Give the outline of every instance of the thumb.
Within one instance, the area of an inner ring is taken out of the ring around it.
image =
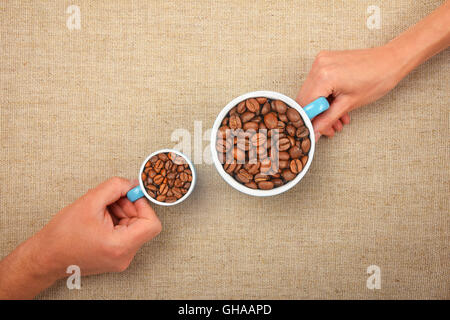
[[[312,122],[316,138],[317,141],[321,135],[332,135],[331,132],[335,133],[332,127],[335,122],[348,112],[349,106],[348,100],[342,97],[336,97],[331,104],[328,110],[314,118]]]

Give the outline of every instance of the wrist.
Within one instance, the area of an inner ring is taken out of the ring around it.
[[[53,284],[58,278],[49,266],[45,264],[39,256],[41,252],[46,251],[37,242],[34,236],[20,245],[10,254],[0,262],[0,299],[31,299],[40,292]]]
[[[26,246],[26,250],[29,251],[28,255],[31,262],[29,272],[35,279],[43,281],[48,282],[52,284],[58,280],[65,277],[65,267],[59,265],[58,260],[59,260],[56,254],[49,245],[49,244],[42,239],[40,233],[27,240],[24,244]]]
[[[395,79],[395,83],[400,82],[407,74],[413,70],[415,66],[410,62],[412,61],[404,58],[410,56],[410,55],[405,52],[406,48],[394,40],[388,43],[381,47],[385,54],[385,57],[390,57],[390,70],[392,75]]]

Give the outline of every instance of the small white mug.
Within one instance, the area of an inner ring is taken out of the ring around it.
[[[304,176],[310,167],[313,157],[315,149],[315,137],[311,119],[329,108],[329,104],[326,98],[320,97],[303,108],[294,100],[280,93],[269,91],[255,91],[240,96],[234,99],[225,106],[219,114],[216,119],[213,126],[211,136],[211,151],[214,164],[221,177],[231,186],[237,190],[248,195],[264,197],[277,195],[287,191],[296,185]],[[225,171],[223,165],[219,159],[216,147],[216,141],[218,132],[223,120],[230,110],[241,102],[251,98],[256,98],[258,97],[265,97],[274,100],[281,100],[289,106],[297,110],[301,116],[310,133],[311,144],[308,156],[308,160],[302,171],[292,180],[281,186],[269,190],[253,189],[241,184]]]
[[[139,185],[127,192],[127,197],[132,203],[140,198],[145,197],[150,201],[156,204],[163,206],[170,206],[178,204],[187,199],[194,190],[197,178],[195,168],[189,158],[179,151],[172,149],[161,149],[149,155],[143,162],[140,169],[138,178],[139,182]],[[150,196],[147,192],[144,186],[142,179],[142,174],[145,168],[146,163],[154,156],[161,153],[174,153],[182,157],[188,164],[192,173],[192,180],[188,192],[175,202],[162,202],[155,199]]]

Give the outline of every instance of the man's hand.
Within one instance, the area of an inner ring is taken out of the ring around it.
[[[82,275],[124,271],[129,265],[137,251],[142,245],[160,233],[162,227],[158,218],[146,199],[142,198],[132,204],[126,197],[126,192],[138,184],[125,179],[116,177],[110,179],[91,190],[72,204],[62,210],[39,232],[20,246],[0,263],[0,298],[31,298],[43,289],[49,286],[55,281],[66,276],[66,268],[70,265],[76,265],[80,267]]]

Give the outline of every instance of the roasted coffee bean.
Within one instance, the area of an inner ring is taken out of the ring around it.
[[[287,160],[279,160],[279,168],[284,169],[289,167],[289,161]]]
[[[242,127],[242,123],[240,117],[238,115],[234,114],[235,115],[230,116],[229,123],[230,128],[234,130],[238,129]]]
[[[289,154],[292,159],[294,159],[298,158],[303,154],[300,148],[296,146],[294,146],[289,149]]]
[[[308,156],[303,156],[301,159],[301,160],[303,167],[305,167],[307,163],[308,159]]]
[[[266,102],[261,109],[261,113],[262,115],[266,115],[271,109],[271,107],[269,103],[267,102]]]
[[[265,134],[261,133],[256,133],[250,139],[253,146],[259,146],[257,147],[264,145],[267,141],[267,137]]]
[[[300,119],[297,121],[291,123],[295,126],[293,127],[299,128],[305,125],[304,124],[304,123],[302,119]]]
[[[281,121],[278,121],[277,128],[280,132],[283,132],[284,131],[286,126],[285,122]]]
[[[301,148],[304,153],[306,153],[310,150],[311,142],[308,138],[306,139],[304,139],[301,143]]]
[[[157,184],[155,185],[159,185],[163,182],[164,178],[162,175],[159,174],[157,175],[153,178],[153,183]]]
[[[283,180],[279,178],[276,178],[271,180],[274,184],[274,187],[278,187],[282,185],[283,185]]]
[[[231,163],[225,163],[224,168],[227,173],[231,174],[235,169],[237,164],[235,163],[237,162],[233,162]]]
[[[156,200],[161,202],[165,202],[166,198],[166,195],[158,195],[156,198]]]
[[[162,183],[159,189],[159,192],[161,195],[165,195],[167,193],[168,189],[168,188],[167,184],[164,183],[163,185]]]
[[[231,109],[224,119],[217,135],[216,149],[223,164],[224,170],[236,180],[249,188],[263,189],[267,190],[278,187],[294,179],[306,166],[311,145],[309,138],[309,131],[304,123],[300,113],[294,108],[289,107],[284,101],[269,99],[265,97],[256,97],[242,101]],[[178,174],[172,185],[181,189],[184,188],[176,181],[187,178]],[[188,181],[192,181],[192,175],[188,175]]]
[[[237,180],[242,183],[244,184],[246,183],[248,183],[252,180],[248,179],[246,179],[248,178],[240,173],[237,173],[235,176],[236,180]]]
[[[166,161],[169,159],[167,155],[168,154],[163,153],[159,153],[161,154],[158,154],[158,158],[163,161],[165,162]]]
[[[228,126],[224,125],[222,125],[219,129],[217,137],[219,138],[223,138],[223,139],[227,138],[227,135],[229,135],[231,130]],[[172,161],[174,160],[172,159],[171,159]]]
[[[297,138],[301,138],[302,139],[308,137],[309,133],[309,131],[307,127],[306,126],[302,126],[298,128],[297,127],[296,133],[297,134],[295,134]]]
[[[249,111],[255,113],[258,111],[259,111],[260,106],[258,101],[255,99],[251,98],[247,100],[246,101],[246,106]]]
[[[288,150],[291,146],[290,142],[288,138],[281,138],[279,141],[279,145],[278,147],[279,151],[284,151]]]
[[[174,163],[170,160],[168,160],[167,162],[166,160],[164,167],[167,171],[170,170],[173,164]]]
[[[269,129],[274,129],[276,128],[278,124],[278,120],[276,115],[272,111],[264,116],[264,120],[265,126]]]
[[[188,191],[191,186],[192,176],[192,172],[189,167],[184,158],[174,153],[161,153],[153,157],[144,165],[144,171],[141,176],[141,178],[148,195],[160,202],[173,202],[182,197]]]
[[[291,146],[295,146],[295,142],[296,142],[295,138],[291,136],[286,137],[289,139],[290,145]]]
[[[167,178],[170,180],[172,180],[176,178],[176,174],[175,172],[171,172],[167,174]]]
[[[269,180],[270,177],[268,175],[264,174],[258,174],[254,176],[254,181],[258,183],[262,181],[266,181]]]
[[[174,196],[170,197],[167,197],[165,200],[166,203],[172,203],[177,201],[178,199]]]
[[[158,159],[158,157],[156,156],[152,156],[149,161],[151,164],[155,164]]]
[[[301,119],[301,117],[299,113],[296,109],[292,108],[289,108],[287,111],[287,116],[290,122],[295,122]]]
[[[182,197],[183,194],[182,193],[180,188],[174,187],[172,190],[173,195],[178,199]]]
[[[283,101],[279,100],[276,100],[272,101],[272,109],[278,113],[281,114],[287,113],[286,112],[288,108],[286,104]]]
[[[240,149],[236,147],[234,147],[232,151],[233,157],[233,158],[239,162],[243,162],[245,159],[245,151],[244,151]]]
[[[252,121],[244,123],[243,127],[244,131],[247,131],[252,130],[256,132],[259,128],[259,123]]]
[[[273,189],[274,185],[275,184],[271,181],[262,181],[257,184],[260,189],[264,190],[268,190]]]
[[[286,123],[290,122],[289,121],[287,117],[286,114],[279,114],[278,116],[279,120],[284,122]]]
[[[286,126],[286,132],[291,136],[295,136],[297,131],[295,127],[291,124],[290,124]]]
[[[160,172],[164,165],[164,162],[160,159],[158,159],[155,164],[154,166],[154,170],[158,173]]]
[[[241,114],[246,111],[246,101],[242,101],[242,102],[238,104],[237,108],[237,112],[240,114]]]
[[[249,181],[251,182],[245,184],[245,186],[246,186],[252,189],[258,189],[258,188],[257,184],[253,181]]]
[[[255,116],[255,113],[248,111],[244,112],[241,116],[241,119],[243,123],[247,122],[253,119]],[[255,118],[254,121],[259,121],[257,120],[259,119]],[[241,128],[240,126],[239,128]]]
[[[267,98],[263,97],[259,97],[255,99],[257,100],[259,104],[265,104],[267,102]]]
[[[288,152],[284,151],[280,152],[278,154],[279,159],[282,160],[289,160],[290,156]]]
[[[180,172],[180,180],[184,182],[187,182],[189,178],[187,173],[186,172],[182,172],[181,174]]]
[[[295,174],[289,169],[283,169],[281,174],[282,176],[286,181],[290,181],[294,179],[296,175],[297,174]]]
[[[267,128],[264,123],[265,122],[260,122],[259,125],[259,130],[266,130],[267,132]]]
[[[290,169],[293,173],[297,174],[302,170],[303,166],[303,165],[300,159],[292,159],[290,163]]]

